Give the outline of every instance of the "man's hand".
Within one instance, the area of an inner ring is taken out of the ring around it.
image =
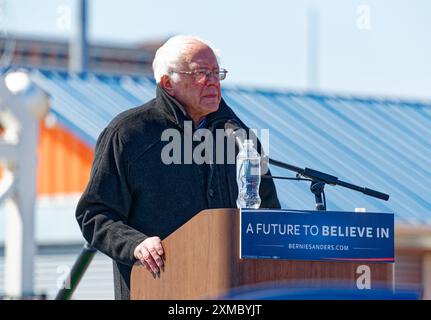
[[[164,264],[162,258],[162,256],[164,253],[160,238],[156,236],[152,237],[149,237],[142,242],[135,248],[134,253],[135,258],[139,260],[149,271],[155,274],[160,273],[160,268],[162,268]]]

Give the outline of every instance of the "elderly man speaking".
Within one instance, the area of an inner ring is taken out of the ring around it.
[[[114,260],[115,299],[130,299],[130,275],[133,264],[139,260],[150,272],[159,273],[163,266],[163,249],[161,241],[202,210],[212,208],[236,208],[237,190],[235,164],[217,163],[165,164],[161,155],[167,143],[161,138],[164,131],[174,128],[183,136],[187,125],[194,131],[203,127],[211,132],[224,127],[225,122],[233,119],[248,129],[221,97],[220,81],[226,77],[227,71],[219,67],[217,58],[212,48],[205,42],[195,37],[179,35],[171,38],[157,51],[153,63],[154,74],[157,84],[156,98],[141,106],[130,109],[116,116],[99,136],[89,182],[77,206],[76,217],[85,239],[94,247]],[[279,208],[280,206],[272,179],[263,179],[259,190],[262,208]],[[193,149],[197,143],[192,142]]]

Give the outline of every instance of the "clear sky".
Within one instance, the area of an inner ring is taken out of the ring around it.
[[[135,43],[179,33],[193,34],[209,41],[221,51],[221,65],[229,70],[227,83],[236,84],[302,90],[310,88],[307,78],[308,67],[307,58],[307,14],[312,7],[318,11],[318,33],[314,34],[318,40],[318,89],[330,93],[335,93],[431,99],[431,18],[431,0],[372,0],[367,1],[347,0],[303,0],[299,1],[275,0],[220,0],[216,1],[198,0],[172,0],[158,1],[136,0],[90,0],[90,18],[89,35],[91,40],[128,43]],[[1,26],[9,32],[37,36],[70,37],[75,31],[73,21],[68,25],[66,11],[74,12],[76,0],[0,0]]]

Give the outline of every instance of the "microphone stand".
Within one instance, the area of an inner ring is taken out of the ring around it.
[[[326,201],[324,191],[325,184],[333,185],[337,185],[360,192],[373,197],[386,201],[389,199],[389,195],[378,191],[348,183],[338,179],[337,177],[309,168],[301,168],[276,160],[267,157],[269,164],[285,169],[296,172],[296,178],[277,177],[268,175],[264,175],[263,178],[274,178],[290,180],[294,180],[311,181],[310,190],[315,196],[316,210],[326,211]]]

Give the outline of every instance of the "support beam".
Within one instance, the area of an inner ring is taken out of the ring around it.
[[[37,151],[39,123],[38,119],[28,113],[20,116],[20,121],[23,129],[20,135],[20,140],[17,146],[17,154],[15,175],[16,181],[13,195],[7,205],[6,223],[7,227],[6,233],[5,252],[6,263],[5,267],[6,275],[5,283],[6,295],[12,297],[29,297],[34,295],[33,288],[34,262],[35,251],[34,222],[34,211],[36,196],[36,187]]]
[[[33,287],[35,247],[34,226],[34,210],[36,197],[37,151],[39,132],[39,122],[47,114],[49,107],[48,95],[30,81],[28,74],[19,72],[11,72],[0,78],[0,110],[11,118],[6,123],[6,130],[11,136],[15,137],[13,143],[4,140],[0,147],[0,157],[8,162],[8,175],[12,174],[10,186],[6,185],[8,181],[2,181],[5,185],[3,191],[0,195],[0,200],[6,200],[6,226],[5,249],[5,296],[13,298],[29,298],[34,297]]]

